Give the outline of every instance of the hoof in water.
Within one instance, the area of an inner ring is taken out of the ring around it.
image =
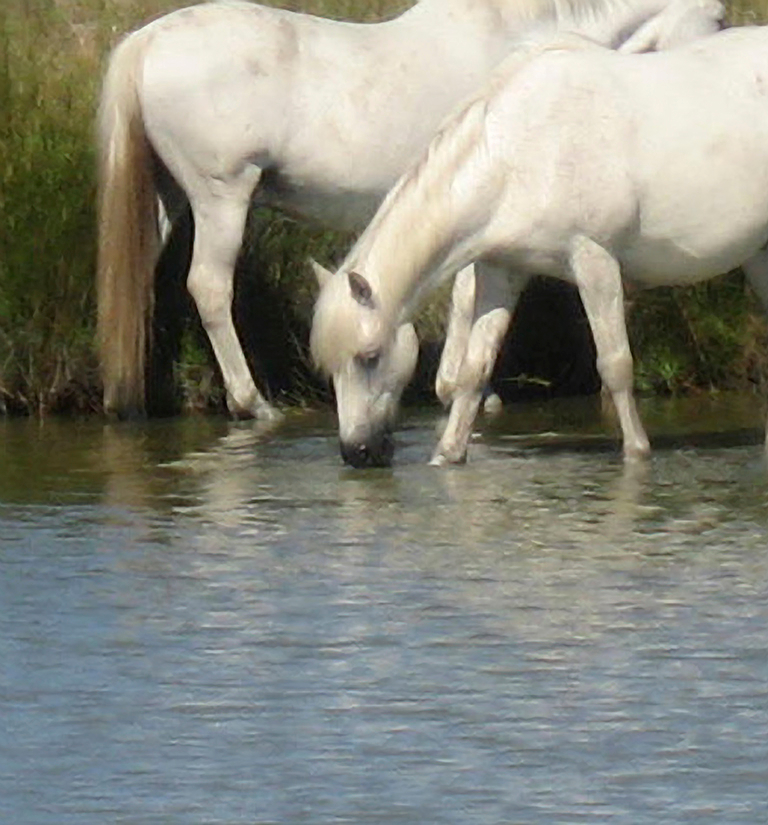
[[[430,466],[441,467],[455,466],[465,464],[467,460],[466,452],[461,456],[453,458],[447,455],[442,450],[437,450],[433,455],[429,463]]]

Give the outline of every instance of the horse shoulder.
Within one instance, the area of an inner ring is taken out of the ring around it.
[[[558,251],[576,227],[600,237],[612,237],[628,230],[637,215],[637,192],[631,168],[631,109],[622,98],[620,87],[613,82],[607,69],[611,62],[600,54],[562,52],[545,54],[517,76],[498,96],[489,102],[484,139],[492,154],[487,173],[490,180],[495,175],[503,180],[498,209],[487,229],[493,245],[515,244],[544,253]]]

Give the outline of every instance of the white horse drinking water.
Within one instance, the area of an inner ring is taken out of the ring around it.
[[[326,276],[315,311],[311,345],[318,365],[332,376],[336,391],[342,453],[349,464],[388,464],[394,447],[389,433],[398,399],[415,359],[413,331],[407,322],[421,295],[436,283],[475,260],[478,295],[464,311],[475,314],[448,421],[434,455],[434,463],[462,462],[482,391],[510,319],[510,307],[532,273],[547,273],[577,285],[595,339],[598,369],[618,411],[626,458],[645,454],[650,447],[633,399],[633,368],[624,319],[623,282],[641,287],[695,283],[742,265],[751,284],[768,308],[768,38],[768,27],[734,28],[667,52],[625,56],[571,35],[507,59],[486,88],[434,138],[425,157],[399,181],[336,274]]]
[[[105,407],[122,414],[144,409],[144,365],[152,308],[154,268],[159,255],[158,195],[167,218],[174,223],[190,205],[195,227],[193,256],[187,282],[220,365],[232,413],[271,418],[275,411],[255,387],[231,317],[234,268],[250,203],[276,206],[336,228],[363,228],[392,184],[425,147],[449,109],[482,84],[523,35],[535,30],[575,29],[613,47],[655,49],[717,28],[723,12],[718,0],[422,0],[400,16],[380,25],[343,23],[244,2],[207,3],[170,13],[128,36],[114,49],[105,79],[99,117],[100,181],[98,312]],[[445,352],[463,352],[463,340]],[[444,385],[453,373],[448,363]]]

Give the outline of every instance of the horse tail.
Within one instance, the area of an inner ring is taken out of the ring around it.
[[[143,414],[145,410],[145,362],[153,310],[154,270],[159,251],[158,196],[153,176],[153,154],[145,131],[138,91],[138,78],[147,41],[140,30],[126,38],[112,53],[102,88],[97,127],[99,182],[98,211],[97,312],[97,335],[104,391],[104,409],[122,415]]]

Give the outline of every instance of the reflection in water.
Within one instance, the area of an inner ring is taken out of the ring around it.
[[[680,437],[645,463],[624,465],[601,433],[586,430],[578,405],[517,410],[487,425],[466,467],[438,470],[425,465],[433,439],[433,420],[416,417],[401,435],[399,463],[391,470],[351,471],[339,465],[331,419],[297,415],[275,433],[213,419],[107,426],[94,422],[38,428],[20,421],[4,424],[0,474],[0,699],[4,729],[0,742],[0,821],[23,825],[352,822],[489,823],[754,823],[766,821],[765,775],[768,770],[768,478],[757,429],[744,410],[729,414],[734,440]],[[662,440],[680,419],[645,409]]]

